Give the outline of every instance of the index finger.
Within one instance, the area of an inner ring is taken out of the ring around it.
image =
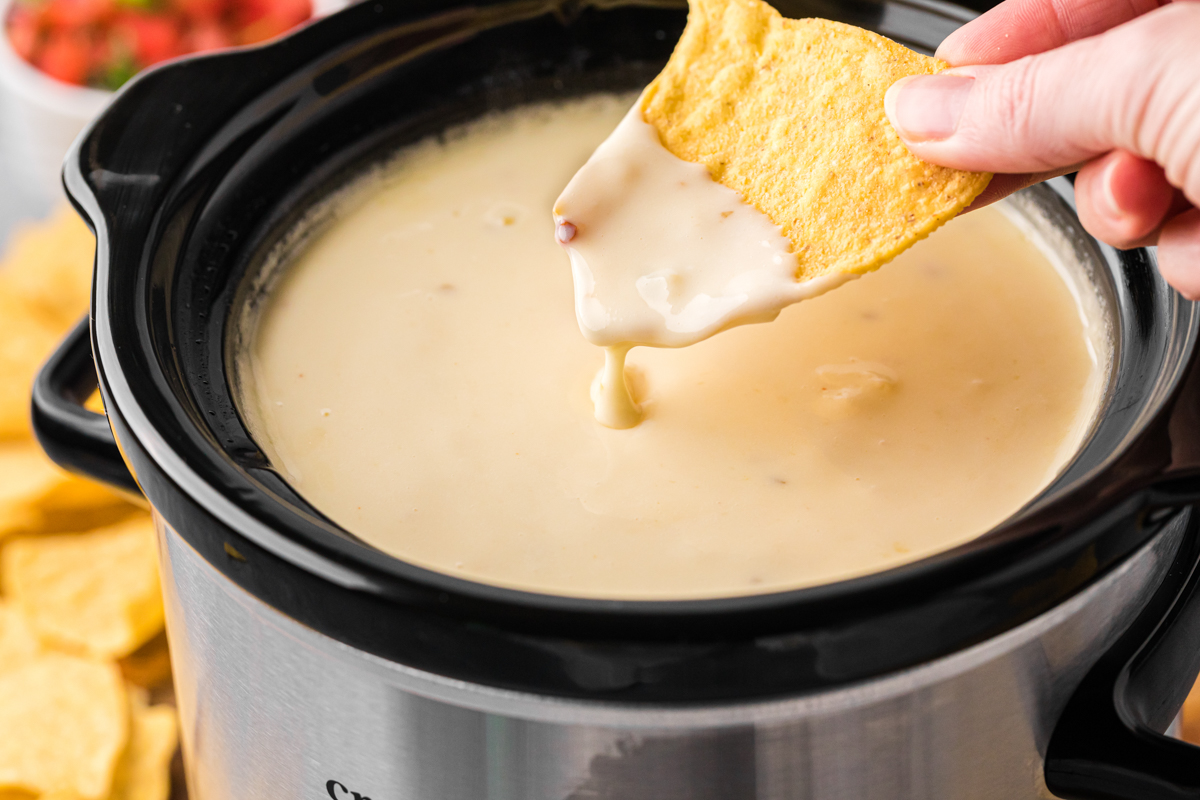
[[[1096,35],[1170,2],[1170,0],[1006,0],[948,36],[937,50],[936,56],[956,66],[1007,63],[1026,56],[1042,53],[1080,39]]]

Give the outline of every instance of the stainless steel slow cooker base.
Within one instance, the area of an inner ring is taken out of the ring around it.
[[[1086,670],[1115,640],[1157,587],[1181,542],[1190,511],[1184,511],[1128,560],[1074,598],[992,640],[919,667],[848,688],[767,702],[693,707],[649,707],[541,697],[452,680],[408,668],[348,647],[291,620],[229,582],[158,517],[170,639],[193,800],[277,800],[283,798],[458,800],[859,800],[884,797],[899,800],[1020,800],[1053,797],[1044,787],[1042,762],[1054,723]]]

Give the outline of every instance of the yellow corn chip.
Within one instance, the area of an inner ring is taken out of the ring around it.
[[[84,404],[85,409],[101,414],[106,413],[102,397],[97,389],[92,393]]]
[[[837,272],[861,273],[874,270],[957,214],[983,190],[991,175],[957,171],[931,165],[911,156],[885,117],[883,101],[888,86],[904,76],[941,71],[948,65],[916,53],[881,36],[849,25],[818,19],[787,20],[762,0],[691,0],[687,26],[667,66],[642,95],[642,114],[657,130],[665,147],[680,158],[705,165],[714,179],[737,192],[782,228],[798,258],[800,280]]]
[[[144,516],[144,511],[104,485],[60,470],[60,481],[49,491],[36,501],[36,507],[41,517],[37,531],[42,532],[77,531],[110,525],[135,515]]]
[[[61,337],[84,316],[88,309],[95,247],[94,237],[74,211],[65,206],[46,222],[36,224],[17,233],[0,267],[0,439],[29,437],[29,392],[36,371],[50,354]]]
[[[63,206],[47,220],[18,231],[0,268],[0,293],[7,294],[18,300],[41,318],[56,334],[61,335],[82,318],[89,306],[95,247],[94,236],[79,217],[70,207]]]
[[[134,513],[135,507],[101,485],[70,474],[52,464],[34,441],[0,443],[0,540],[14,533],[86,528],[113,522]]]
[[[43,648],[28,625],[23,615],[13,607],[11,603],[0,602],[0,673],[12,671],[35,659],[43,653]]]
[[[170,681],[172,676],[168,643],[165,631],[160,633],[135,651],[118,662],[126,681],[139,687],[152,688],[164,685]]]
[[[61,334],[35,312],[25,306],[0,286],[0,440],[8,438],[24,438],[30,436],[30,391],[36,372],[58,342]]]
[[[5,593],[27,617],[38,637],[47,644],[104,658],[118,658],[129,654],[156,635],[163,627],[163,610],[158,571],[155,535],[150,518],[143,517],[87,533],[51,535],[22,538],[10,542],[0,553],[0,573]]]
[[[39,499],[52,491],[62,478],[62,474],[48,460],[33,441],[0,445],[0,538],[14,532],[31,530],[40,522],[41,516],[37,507]]]
[[[170,790],[170,764],[177,746],[177,716],[174,708],[164,705],[148,706],[143,692],[130,691],[131,723],[128,745],[116,766],[110,800],[167,800]]]
[[[49,652],[17,669],[0,672],[0,794],[19,796],[23,791],[35,797],[56,793],[81,800],[102,800],[109,795],[116,763],[127,742],[129,709],[125,688],[115,665]]]

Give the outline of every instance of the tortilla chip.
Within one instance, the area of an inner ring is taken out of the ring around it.
[[[66,332],[83,317],[89,308],[96,239],[78,215],[69,207],[63,206],[44,222],[34,224],[17,232],[0,267],[0,293],[9,295],[38,315],[47,326],[59,335]]]
[[[982,191],[992,176],[946,169],[923,162],[909,153],[885,116],[883,101],[888,86],[904,76],[937,72],[949,66],[861,28],[821,19],[787,20],[762,0],[691,0],[687,26],[667,66],[645,91],[641,100],[644,118],[656,128],[665,147],[680,158],[705,165],[714,179],[737,192],[781,227],[799,261],[798,280],[839,272],[862,273],[876,269],[956,215]]]
[[[34,529],[40,520],[40,513],[37,507],[38,500],[53,490],[61,479],[61,474],[41,452],[34,441],[0,445],[0,539],[11,533]]]
[[[175,709],[167,705],[148,706],[143,692],[132,691],[130,695],[131,723],[128,745],[115,770],[112,789],[109,800],[167,800],[170,792],[170,764],[177,746],[177,717]]]
[[[15,533],[87,528],[110,523],[129,516],[136,508],[102,485],[65,472],[53,464],[34,441],[0,443],[0,540]]]
[[[164,631],[160,633],[129,655],[118,662],[126,681],[139,687],[154,688],[167,684],[172,678],[169,645]]]
[[[12,671],[35,659],[43,653],[43,648],[22,614],[9,603],[0,602],[0,673]]]
[[[86,314],[89,306],[95,249],[94,237],[76,213],[68,207],[63,207],[48,220],[18,231],[0,267],[0,439],[28,437],[31,433],[29,425],[29,392],[36,372],[65,333]]]
[[[104,485],[60,470],[60,480],[34,504],[40,516],[37,532],[77,531],[111,525],[135,515],[144,516],[144,511]]]
[[[81,800],[102,800],[109,795],[116,763],[127,742],[129,709],[124,684],[115,665],[49,652],[17,669],[0,672],[0,751],[0,794],[41,796],[56,794]]]
[[[106,410],[99,390],[95,390],[84,403],[84,408],[95,413],[101,414],[105,414]]]
[[[25,615],[39,638],[46,644],[102,658],[119,658],[133,652],[161,631],[164,616],[158,571],[155,532],[150,518],[144,517],[86,533],[48,535],[16,539],[0,551],[0,571],[5,592]]]
[[[0,286],[0,440],[11,438],[26,438],[31,436],[30,417],[30,392],[35,375],[60,338],[60,333],[35,312],[24,305]]]

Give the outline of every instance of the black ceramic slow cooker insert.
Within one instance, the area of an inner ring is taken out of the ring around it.
[[[964,546],[884,573],[796,591],[713,600],[619,601],[555,597],[478,584],[404,563],[362,543],[314,510],[282,480],[244,427],[230,382],[237,318],[264,257],[313,205],[400,147],[495,110],[530,102],[642,87],[662,67],[682,29],[687,9],[677,2],[510,1],[469,5],[417,1],[362,3],[268,46],[174,62],[133,81],[73,148],[64,170],[68,192],[98,236],[93,312],[45,367],[34,390],[35,429],[56,462],[149,497],[159,523],[171,644],[193,797],[558,798],[841,798],[1040,797],[1176,798],[1200,794],[1200,759],[1191,747],[1162,736],[1200,666],[1200,604],[1193,600],[1200,549],[1189,505],[1200,496],[1200,378],[1195,351],[1200,315],[1158,277],[1152,250],[1117,251],[1092,240],[1080,228],[1066,178],[1033,189],[1024,199],[1088,267],[1114,326],[1113,367],[1100,416],[1084,447],[1062,476],[1013,519]],[[785,17],[823,16],[867,27],[926,53],[971,13],[933,0],[779,2]],[[81,408],[98,379],[109,419]]]

